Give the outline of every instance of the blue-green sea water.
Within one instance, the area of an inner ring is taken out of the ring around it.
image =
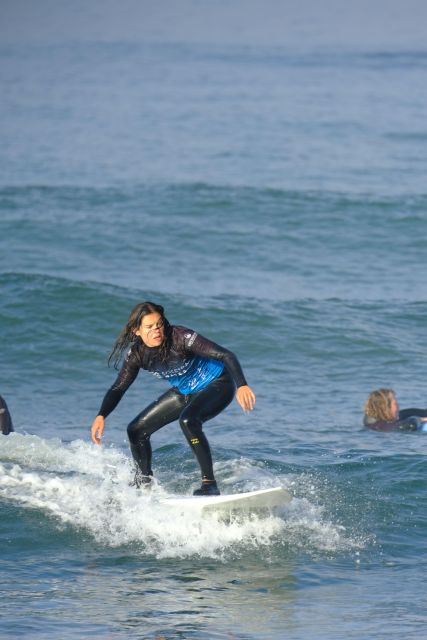
[[[394,387],[401,405],[426,407],[427,221],[427,83],[426,12],[424,3],[361,2],[347,14],[340,3],[206,2],[40,3],[2,3],[0,58],[0,324],[1,346],[0,391],[12,414],[16,433],[0,438],[0,638],[73,639],[315,640],[424,638],[426,626],[427,434],[369,432],[362,427],[363,404],[370,390],[382,386]],[[108,420],[103,447],[90,443],[90,425],[116,372],[107,366],[108,353],[133,304],[148,298],[164,305],[170,322],[188,326],[236,352],[258,400],[254,412],[246,416],[235,403],[205,427],[214,455],[216,477],[224,493],[283,485],[294,496],[291,504],[276,512],[225,519],[170,510],[158,500],[167,494],[190,494],[199,482],[197,465],[176,423],[152,436],[157,484],[151,493],[136,496],[126,435],[127,422],[167,388],[143,371]]]

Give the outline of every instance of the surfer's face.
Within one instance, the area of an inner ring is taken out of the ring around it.
[[[134,333],[141,338],[145,345],[149,347],[157,347],[161,345],[164,339],[164,321],[162,317],[158,312],[153,312],[155,313],[148,314],[143,317],[139,328]]]

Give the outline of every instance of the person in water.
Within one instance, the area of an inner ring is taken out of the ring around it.
[[[4,435],[9,435],[13,430],[12,420],[5,400],[0,395],[0,432]]]
[[[404,430],[408,431],[427,430],[427,409],[412,408],[404,409],[399,409],[398,403],[395,392],[391,389],[387,388],[380,388],[370,393],[364,407],[364,425],[371,429],[381,431],[387,431]]]
[[[135,417],[127,428],[131,452],[138,468],[134,483],[137,487],[152,481],[152,451],[150,439],[155,432],[166,425],[177,420],[200,466],[202,477],[201,487],[194,491],[194,495],[216,495],[220,494],[214,475],[210,447],[203,429],[203,423],[215,417],[229,405],[235,395],[244,412],[250,412],[254,407],[256,400],[255,394],[248,385],[237,357],[230,351],[185,327],[169,325],[161,305],[146,301],[138,304],[132,309],[126,324],[117,338],[109,358],[117,369],[124,351],[128,350],[116,380],[106,394],[91,429],[93,443],[100,444],[104,431],[105,419],[116,407],[126,391],[136,378],[141,368],[170,383],[172,387]]]

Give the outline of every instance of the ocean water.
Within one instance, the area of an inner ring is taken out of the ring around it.
[[[173,3],[158,3],[144,23],[141,5],[125,0],[126,14],[110,3],[45,3],[37,13],[27,1],[4,5],[0,51],[0,324],[1,346],[0,391],[11,411],[16,431],[0,441],[0,638],[34,639],[303,640],[424,638],[426,625],[427,439],[424,433],[371,433],[362,427],[363,404],[371,389],[392,386],[402,406],[426,406],[427,223],[426,154],[427,51],[422,32],[423,5],[412,1],[411,17],[395,3],[374,2],[346,18],[338,3],[326,2],[324,14],[316,5],[268,2],[268,19],[259,4],[183,2],[180,17]],[[159,499],[170,494],[190,494],[199,481],[197,466],[177,424],[167,426],[152,438],[156,487],[147,495],[127,486],[133,472],[126,436],[127,422],[167,387],[143,371],[108,420],[103,447],[90,442],[90,425],[115,374],[107,365],[108,353],[133,304],[146,298],[164,304],[170,322],[188,326],[236,352],[258,400],[249,417],[235,403],[205,427],[214,455],[216,475],[223,493],[284,485],[294,498],[278,512],[222,519],[170,510]]]

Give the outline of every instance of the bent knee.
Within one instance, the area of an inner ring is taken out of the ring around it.
[[[184,412],[180,417],[179,421],[181,428],[185,434],[191,437],[200,434],[202,430],[202,424],[201,420],[195,418],[189,415]]]
[[[139,420],[135,419],[128,424],[127,428],[127,432],[130,442],[136,442],[142,439],[149,439],[149,434],[146,433],[144,427],[144,421]]]

